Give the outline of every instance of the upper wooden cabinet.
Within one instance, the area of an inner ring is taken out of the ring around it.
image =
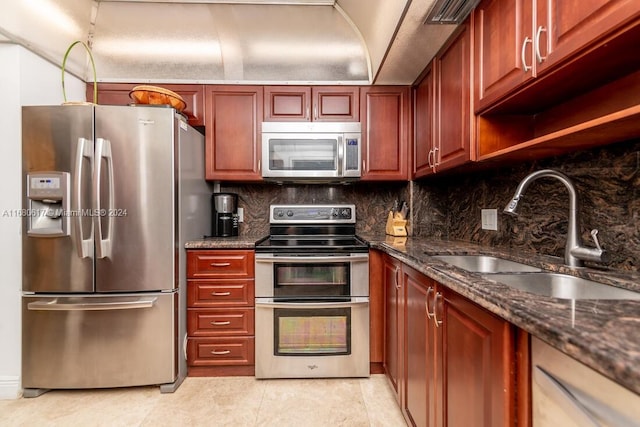
[[[478,5],[473,13],[475,32],[475,105],[476,111],[482,111],[535,77],[541,76],[547,71],[562,63],[570,61],[588,53],[584,49],[590,49],[599,42],[605,41],[637,18],[640,11],[640,2],[633,0],[587,0],[578,2],[561,0],[485,0]],[[600,78],[595,68],[603,66],[596,61],[584,61],[580,72],[591,73],[586,79]],[[610,58],[616,63],[619,58]],[[585,79],[583,75],[577,79]]]
[[[183,112],[187,117],[189,124],[193,126],[204,126],[204,85],[178,84],[158,84],[157,86],[173,91],[180,95],[184,100],[186,104],[186,108]],[[98,83],[98,103],[102,105],[128,105],[134,103],[128,95],[132,88],[139,85],[138,83]],[[88,101],[93,101],[94,90],[92,83],[88,83],[86,89],[86,96]]]
[[[413,170],[413,177],[418,178],[466,163],[472,158],[473,144],[471,131],[473,120],[471,104],[471,31],[468,22],[461,25],[458,31],[452,36],[425,71],[423,79],[414,89],[414,116],[415,126]]]
[[[206,143],[205,147],[206,165],[206,179],[211,180],[244,181],[262,181],[260,159],[261,151],[260,140],[263,100],[263,90],[261,86],[206,86],[205,94],[206,112]]]
[[[359,109],[359,88],[343,86],[328,87],[318,86],[311,87],[297,86],[264,86],[264,121],[356,121],[360,120]]]
[[[362,180],[408,180],[408,151],[409,147],[411,123],[410,108],[410,88],[403,86],[375,86],[362,88],[360,92],[361,96],[362,150]]]

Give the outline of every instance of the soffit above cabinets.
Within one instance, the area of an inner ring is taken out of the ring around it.
[[[0,17],[0,36],[22,45],[60,66],[67,47],[76,40],[85,41],[91,46],[99,82],[293,84],[412,84],[456,25],[425,25],[424,20],[435,0],[103,0],[25,0],[18,2],[7,2]],[[87,81],[93,80],[87,53],[76,47],[70,54],[66,66],[68,71]]]

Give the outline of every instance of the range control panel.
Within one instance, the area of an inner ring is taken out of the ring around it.
[[[343,204],[339,205],[271,205],[270,210],[270,224],[288,223],[311,224],[351,224],[356,222],[355,205],[351,204]]]

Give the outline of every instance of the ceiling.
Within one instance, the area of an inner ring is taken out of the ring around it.
[[[110,0],[25,0],[18,2],[4,2],[0,16],[0,42],[18,43],[60,66],[67,49],[76,39],[87,42],[91,47],[99,82],[118,82],[304,84],[412,84],[455,28],[456,24],[440,25],[423,24],[435,0]],[[87,81],[93,80],[89,58],[84,49],[75,47],[69,54],[65,69]]]

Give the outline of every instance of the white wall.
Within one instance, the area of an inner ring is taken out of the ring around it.
[[[15,212],[21,208],[21,105],[60,105],[63,100],[61,85],[61,69],[17,45],[0,43],[0,91],[2,98],[0,105],[0,313],[0,385],[0,399],[10,399],[19,397],[21,393],[20,381],[21,369],[21,307],[20,302],[21,280],[21,220]],[[85,101],[85,83],[73,76],[67,75],[65,81],[68,100]]]

